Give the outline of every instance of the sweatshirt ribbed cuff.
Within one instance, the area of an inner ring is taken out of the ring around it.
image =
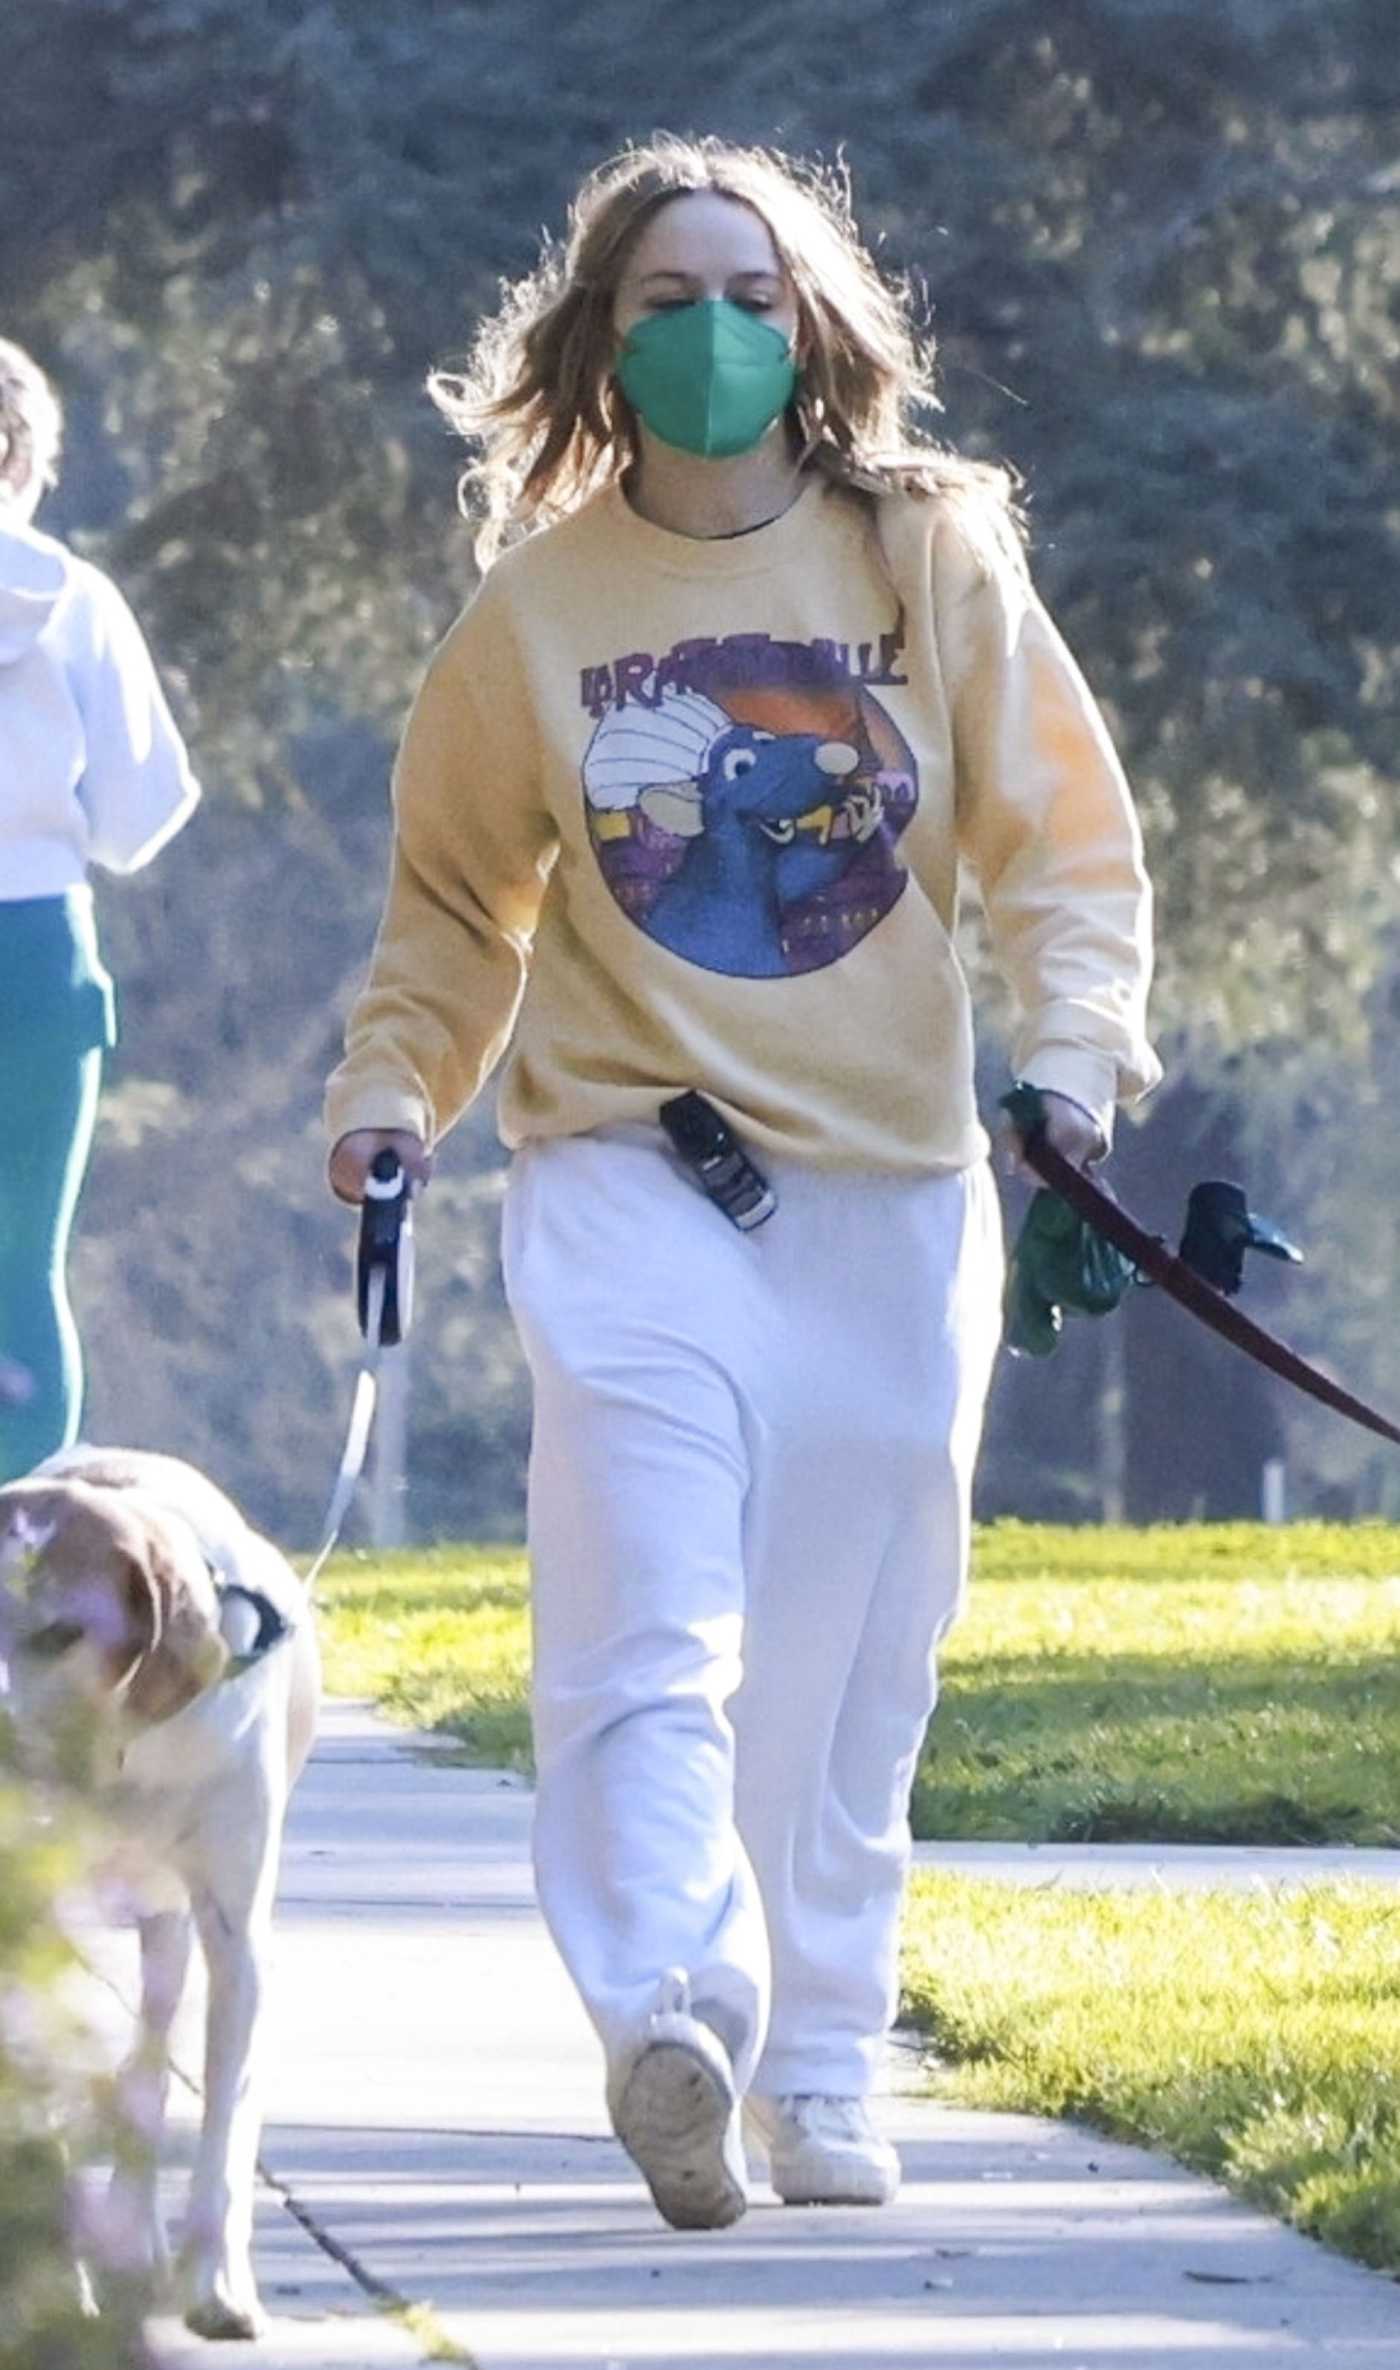
[[[1037,1088],[1063,1096],[1083,1111],[1098,1127],[1106,1148],[1112,1147],[1116,1111],[1117,1067],[1107,1056],[1097,1056],[1085,1049],[1058,1045],[1045,1047],[1019,1066],[1017,1076]]]
[[[364,1129],[405,1131],[417,1135],[424,1144],[431,1147],[434,1135],[433,1116],[424,1098],[408,1089],[369,1082],[346,1082],[342,1087],[333,1079],[325,1097],[324,1120],[327,1143],[332,1150],[345,1135]]]

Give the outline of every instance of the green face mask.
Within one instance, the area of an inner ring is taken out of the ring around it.
[[[629,332],[617,364],[617,379],[643,421],[661,441],[703,458],[728,458],[751,450],[785,409],[796,385],[796,367],[786,335],[726,299],[702,301],[647,316]]]

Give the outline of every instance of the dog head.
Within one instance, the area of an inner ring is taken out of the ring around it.
[[[170,1718],[197,1698],[219,1677],[227,1659],[214,1584],[192,1530],[132,1490],[106,1490],[75,1479],[36,1479],[0,1488],[0,1651],[9,1670],[12,1709],[25,1742],[71,1735],[85,1727],[116,1727],[128,1733]]]

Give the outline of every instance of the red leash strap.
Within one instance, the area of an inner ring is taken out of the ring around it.
[[[1289,1383],[1352,1421],[1391,1442],[1400,1444],[1400,1427],[1335,1382],[1241,1310],[1170,1251],[1163,1238],[1148,1233],[1112,1197],[1037,1134],[1023,1141],[1023,1158],[1048,1187],[1070,1205],[1080,1217],[1131,1260],[1140,1273],[1221,1336]]]

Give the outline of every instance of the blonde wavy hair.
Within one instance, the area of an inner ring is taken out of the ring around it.
[[[22,495],[36,475],[45,484],[52,484],[62,443],[63,418],[59,399],[42,369],[22,347],[0,336],[0,497]]]
[[[949,495],[976,510],[998,544],[1015,541],[1014,482],[1007,471],[968,460],[920,435],[910,417],[918,408],[936,407],[933,340],[916,329],[910,285],[883,277],[857,231],[846,173],[765,148],[736,146],[716,138],[659,134],[600,165],[586,178],[572,208],[565,242],[547,242],[536,271],[504,287],[500,310],[481,324],[464,367],[430,373],[428,392],[451,426],[481,449],[458,481],[462,509],[477,521],[476,557],[484,570],[503,545],[566,516],[630,468],[640,452],[635,415],[614,376],[613,302],[632,247],[655,213],[678,196],[708,190],[745,204],[764,222],[795,290],[802,371],[793,407],[804,465],[870,496],[898,487],[919,493]]]

